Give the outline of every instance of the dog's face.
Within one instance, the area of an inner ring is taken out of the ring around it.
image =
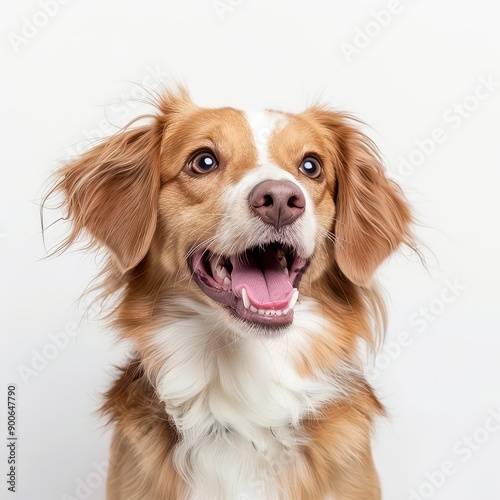
[[[165,183],[159,198],[159,225],[167,236],[162,252],[166,269],[183,269],[186,278],[192,273],[195,282],[208,299],[222,305],[232,317],[271,327],[286,326],[293,321],[293,309],[299,294],[300,281],[322,237],[330,229],[334,214],[334,171],[322,166],[332,164],[333,159],[319,129],[307,119],[275,112],[247,113],[231,109],[197,110],[185,113],[167,128],[164,141],[163,170],[168,178],[175,176]]]
[[[408,237],[409,211],[398,190],[385,177],[377,155],[369,140],[342,114],[315,107],[297,115],[272,111],[249,113],[230,108],[202,109],[192,103],[185,92],[178,96],[168,95],[159,103],[159,111],[152,124],[123,132],[103,143],[66,168],[61,184],[74,225],[72,239],[85,227],[97,242],[107,247],[117,268],[125,275],[132,274],[139,264],[151,267],[169,284],[173,294],[193,297],[226,311],[228,321],[238,325],[243,321],[258,331],[276,331],[291,324],[302,281],[306,294],[314,281],[332,273],[340,273],[359,286],[367,284],[377,266]]]

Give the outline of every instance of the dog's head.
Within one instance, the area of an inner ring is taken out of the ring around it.
[[[190,296],[226,311],[228,320],[247,323],[269,332],[291,324],[302,281],[304,290],[327,273],[337,273],[354,285],[367,285],[376,268],[400,243],[408,241],[410,217],[408,208],[398,188],[385,177],[376,149],[349,116],[316,106],[298,114],[270,111],[247,113],[233,108],[203,109],[194,105],[185,91],[163,96],[151,123],[137,128],[129,128],[108,139],[63,169],[60,185],[65,195],[68,212],[73,224],[72,241],[85,229],[97,244],[104,245],[110,253],[113,265],[129,285],[140,272],[158,276],[174,295]]]

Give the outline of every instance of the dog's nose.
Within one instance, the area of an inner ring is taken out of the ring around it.
[[[304,195],[302,191],[297,185],[290,181],[267,180],[260,183],[255,186],[250,193],[249,198],[249,203],[252,210],[265,222],[274,226],[277,230],[284,226],[292,223],[304,213],[306,203]]]

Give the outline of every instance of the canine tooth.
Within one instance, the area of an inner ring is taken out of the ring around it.
[[[265,310],[263,309],[258,309],[258,313],[262,315],[263,315],[265,314]]]
[[[287,309],[286,307],[283,311],[283,315],[287,315],[289,311],[288,307]]]
[[[284,253],[282,249],[280,248],[279,247],[276,251],[276,256],[277,254],[278,259],[280,259],[284,257]]]
[[[297,301],[299,294],[298,290],[296,289],[294,289],[294,293],[293,293],[292,297],[288,306],[289,309],[293,309]]]
[[[282,310],[276,310],[276,313],[275,311],[276,316],[282,316],[283,313]]]
[[[250,300],[247,292],[245,288],[243,287],[241,291],[243,303],[245,308],[248,309],[250,308]]]
[[[255,313],[259,311],[258,310],[255,306],[251,305],[250,308],[251,311]]]
[[[225,276],[223,280],[224,284],[229,285],[231,285],[232,282],[229,276]]]
[[[287,261],[285,257],[284,256],[280,258],[280,263],[283,269],[287,269]]]
[[[215,269],[217,275],[222,279],[229,276],[229,273],[225,267],[221,266],[218,264],[216,264]]]

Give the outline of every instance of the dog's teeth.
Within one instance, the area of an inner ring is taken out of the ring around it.
[[[283,269],[287,269],[287,261],[285,257],[284,256],[280,258],[280,263]]]
[[[276,254],[279,260],[280,259],[283,257],[284,257],[284,253],[282,249],[280,248],[279,248],[276,250]]]
[[[275,314],[277,315],[275,316],[282,316],[283,313],[282,310],[277,310]]]
[[[255,313],[259,312],[258,311],[258,310],[255,306],[251,305],[250,308],[251,311]]]
[[[243,287],[241,291],[243,303],[245,308],[248,309],[249,309],[251,304],[250,301],[248,294],[245,288]]]
[[[289,309],[293,309],[297,301],[299,294],[298,290],[296,289],[294,289],[294,293],[293,293],[292,297],[288,306]]]
[[[275,311],[273,310],[267,310],[266,313],[267,316],[273,316],[275,315]]]
[[[265,310],[263,309],[258,309],[258,313],[262,315],[263,315],[265,314]]]
[[[288,307],[287,309],[286,307],[283,311],[283,315],[287,315],[289,311]]]
[[[218,265],[217,264],[215,269],[218,276],[223,280],[227,277],[229,277],[230,276],[228,270],[224,267]]]
[[[232,282],[229,276],[225,276],[227,277],[224,277],[223,281],[225,285],[231,285],[232,283]]]

